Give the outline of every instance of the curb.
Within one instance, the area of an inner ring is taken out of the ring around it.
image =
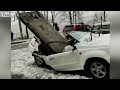
[[[22,40],[16,41],[12,41],[11,44],[16,44],[20,43],[29,42],[31,40],[29,39],[27,40]]]
[[[17,42],[11,42],[11,44],[16,44],[26,42],[28,41],[19,41]]]

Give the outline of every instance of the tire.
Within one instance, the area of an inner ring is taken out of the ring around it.
[[[109,74],[110,68],[110,64],[105,61],[104,59],[95,58],[93,59],[91,61],[91,59],[86,62],[85,67],[85,72],[88,77],[92,77],[94,79],[109,79],[110,73]]]
[[[34,56],[35,62],[36,63],[38,67],[44,67],[46,65],[44,59],[40,57]]]

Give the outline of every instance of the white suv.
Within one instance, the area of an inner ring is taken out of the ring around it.
[[[75,48],[70,45],[66,46],[63,52],[61,53],[54,54],[46,56],[47,55],[42,55],[38,53],[37,54],[39,44],[37,44],[35,39],[32,40],[32,43],[29,44],[29,47],[31,47],[33,55],[38,66],[43,66],[48,65],[52,67],[54,69],[58,71],[70,71],[79,70],[83,70],[87,73],[85,74],[91,76],[89,77],[98,78],[109,78],[110,62],[110,58],[109,45],[110,35],[108,34],[103,35],[102,33],[100,37],[98,37],[98,34],[95,34],[92,36],[96,37],[92,40],[94,41],[89,42],[89,38],[85,38],[88,41],[84,42],[81,41],[83,38],[77,37],[77,35],[75,34],[71,34],[74,38],[78,40],[79,42],[74,45],[77,48]],[[88,33],[84,36],[88,36],[89,33]],[[77,34],[79,34],[78,32]],[[84,39],[83,41],[85,41]]]

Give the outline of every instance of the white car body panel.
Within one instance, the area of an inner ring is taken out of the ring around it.
[[[46,63],[52,67],[53,68],[57,70],[64,71],[72,70],[76,70],[77,68],[80,69],[79,63],[80,61],[80,56],[78,52],[76,51],[67,51],[69,52],[65,52],[57,54],[51,55],[47,57]]]
[[[110,63],[110,59],[109,44],[108,45],[104,44],[106,45],[103,44],[103,45],[98,44],[94,45],[87,44],[86,46],[86,44],[82,44],[78,43],[77,45],[76,43],[77,50],[72,51],[72,47],[70,46],[66,46],[64,51],[61,53],[59,53],[47,56],[43,55],[40,55],[45,61],[47,65],[49,65],[54,69],[60,71],[64,71],[79,70],[84,70],[84,66],[87,59],[95,57],[101,58],[105,59],[108,63]],[[38,47],[37,45],[35,46],[34,47],[35,43],[34,43],[34,45],[29,45],[33,48],[39,48]],[[34,39],[33,42],[31,44],[34,42],[36,41]],[[32,49],[34,50],[36,49]]]

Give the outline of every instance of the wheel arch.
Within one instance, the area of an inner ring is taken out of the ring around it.
[[[88,77],[99,78],[95,76],[91,73],[90,69],[90,65],[93,63],[95,62],[93,61],[98,61],[104,65],[105,65],[107,72],[103,78],[104,79],[109,79],[110,75],[110,64],[103,58],[98,57],[94,57],[92,58],[88,58],[85,63],[84,68],[86,75],[90,76]]]
[[[102,59],[106,61],[108,63],[110,63],[110,55],[106,52],[102,50],[94,50],[85,52],[81,55],[81,59],[80,64],[82,67],[83,70],[84,68],[84,66],[87,61],[92,59],[93,60],[95,58],[97,58],[101,60]]]
[[[88,58],[85,62],[84,67],[84,69],[86,65],[90,62],[96,61],[100,61],[106,63],[108,65],[110,65],[108,61],[103,58],[99,57],[90,57],[92,58]]]

